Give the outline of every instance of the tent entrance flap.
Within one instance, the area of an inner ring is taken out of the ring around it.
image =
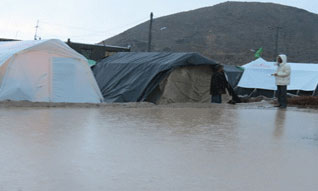
[[[204,103],[210,103],[210,83],[212,72],[212,68],[207,65],[202,65],[200,66],[187,66],[179,67],[172,71],[169,75],[160,85],[161,96],[154,102],[158,104],[181,103],[195,102]]]
[[[75,59],[69,58],[61,58],[56,57],[52,58],[52,81],[51,94],[52,101],[56,102],[60,102],[66,99],[68,99],[68,97],[72,97],[76,96],[75,91],[71,91],[70,92],[69,87],[76,87],[76,78],[74,78],[75,72],[76,74],[76,66],[77,62]]]
[[[53,57],[52,60],[52,85],[51,89],[52,95],[52,102],[77,102],[79,103],[84,101],[82,100],[87,100],[84,102],[92,102],[99,98],[97,98],[94,89],[90,88],[89,79],[82,75],[81,74],[85,73],[85,69],[83,65],[76,59],[71,58],[67,58]]]

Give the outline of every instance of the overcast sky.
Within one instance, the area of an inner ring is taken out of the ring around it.
[[[183,11],[191,10],[203,7],[211,6],[223,2],[222,0],[53,0],[1,0],[0,23],[0,38],[12,38],[30,40],[34,38],[36,22],[39,20],[39,27],[38,34],[42,39],[55,38],[66,40],[70,37],[72,41],[90,43],[96,43],[120,33],[132,27],[145,21],[149,18],[149,13],[153,12],[155,18]],[[272,2],[302,8],[314,13],[318,14],[318,0],[312,0],[259,0],[259,2]],[[245,2],[251,0],[244,0]]]

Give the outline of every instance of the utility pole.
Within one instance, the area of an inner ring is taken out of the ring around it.
[[[275,57],[274,57],[275,59],[278,55],[278,46],[279,34],[279,30],[280,30],[283,28],[278,26],[276,28],[276,32],[275,47]]]
[[[283,28],[279,26],[274,26],[276,27],[269,27],[269,29],[274,30],[275,30],[276,34],[275,35],[275,50],[274,55],[273,57],[275,62],[277,56],[278,56],[279,39],[279,34],[280,30],[284,29]]]
[[[151,11],[150,18],[149,30],[148,43],[148,47],[147,51],[150,52],[151,52],[151,48],[152,38],[152,28],[153,18],[153,14]]]
[[[37,20],[37,23],[35,27],[36,30],[35,31],[34,40],[37,40],[38,37],[37,34],[39,26],[39,20]]]

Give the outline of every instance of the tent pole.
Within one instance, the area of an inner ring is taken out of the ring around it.
[[[313,92],[312,96],[315,96],[316,92],[318,88],[318,85],[317,87]]]
[[[251,96],[256,90],[256,88],[254,88],[254,89],[250,94],[248,97],[252,97]]]

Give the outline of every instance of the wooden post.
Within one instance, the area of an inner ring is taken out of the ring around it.
[[[153,18],[153,14],[151,11],[150,18],[149,30],[148,43],[148,47],[147,51],[150,52],[151,52],[151,48],[152,38],[152,28]]]

